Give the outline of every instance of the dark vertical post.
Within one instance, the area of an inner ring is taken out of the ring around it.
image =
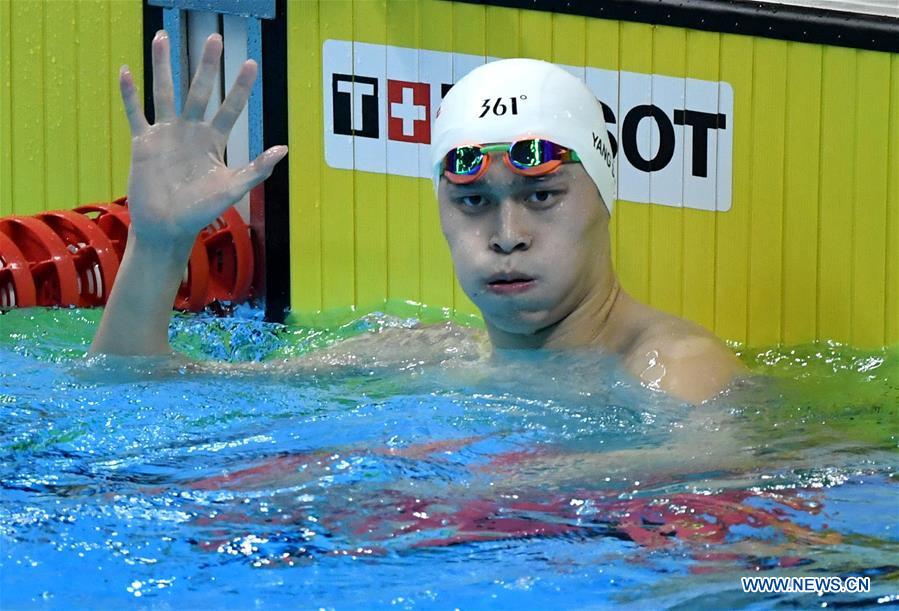
[[[143,84],[144,110],[148,121],[152,124],[155,120],[155,110],[153,106],[152,77],[152,41],[157,31],[163,28],[163,9],[157,6],[153,6],[144,0],[143,5],[143,50],[144,72]]]
[[[272,175],[264,184],[265,319],[272,322],[283,322],[290,304],[289,194],[288,166],[290,162],[289,157],[277,165]],[[287,57],[287,5],[285,0],[277,0],[275,20],[262,19],[263,118],[263,139],[265,148],[288,143]]]

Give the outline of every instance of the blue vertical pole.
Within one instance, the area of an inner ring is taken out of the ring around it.
[[[182,10],[175,8],[165,8],[163,12],[163,27],[169,34],[172,63],[172,73],[174,92],[175,111],[180,115],[184,97],[189,88],[190,81],[188,71],[186,18]]]
[[[260,68],[248,102],[248,131],[249,159],[252,160],[264,151],[263,124],[263,90],[262,86],[264,65],[263,66],[261,25],[259,19],[248,18],[246,22],[247,36],[247,53],[248,59],[254,59]]]

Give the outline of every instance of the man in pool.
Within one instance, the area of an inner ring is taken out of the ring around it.
[[[547,62],[519,59],[488,63],[465,76],[445,96],[433,127],[432,157],[441,223],[461,286],[482,313],[492,346],[499,349],[568,349],[592,347],[619,356],[626,370],[647,386],[696,404],[716,395],[744,371],[741,363],[721,341],[699,326],[637,302],[622,289],[612,267],[608,226],[615,192],[615,161],[598,101],[580,80]],[[152,43],[156,124],[149,125],[140,109],[132,77],[124,66],[119,81],[133,139],[129,197],[132,222],[126,253],[91,351],[131,355],[172,354],[166,337],[171,307],[196,234],[265,177],[287,152],[285,146],[272,147],[243,169],[226,168],[221,158],[231,128],[245,104],[256,75],[255,62],[246,62],[216,116],[208,124],[202,121],[223,47],[220,36],[209,37],[180,118],[175,114],[167,35],[160,31]]]

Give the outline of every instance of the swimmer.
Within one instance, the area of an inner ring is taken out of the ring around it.
[[[695,404],[713,397],[744,372],[741,363],[723,343],[702,327],[639,303],[622,289],[612,267],[608,226],[615,195],[615,161],[598,101],[581,81],[554,65],[536,60],[514,59],[489,63],[470,72],[445,95],[433,127],[432,158],[440,218],[461,287],[482,313],[492,347],[498,350],[595,348],[619,357],[627,371],[649,387]],[[120,87],[132,134],[132,162],[128,190],[132,222],[124,258],[90,351],[123,355],[171,355],[167,331],[172,304],[197,233],[269,175],[287,152],[286,146],[272,147],[243,169],[226,168],[222,158],[231,128],[247,101],[258,68],[252,60],[245,62],[221,108],[209,123],[203,120],[222,52],[221,36],[208,37],[181,116],[175,116],[168,35],[160,30],[152,45],[156,123],[150,126],[142,112],[131,73],[124,66],[120,74]]]
[[[470,72],[447,93],[439,109],[433,129],[431,157],[442,225],[461,287],[482,313],[492,345],[498,349],[595,347],[620,357],[626,369],[648,386],[696,404],[717,394],[745,369],[725,344],[700,326],[638,302],[621,288],[611,262],[609,222],[616,191],[615,160],[600,104],[583,82],[552,63],[528,59],[510,59],[488,63]]]

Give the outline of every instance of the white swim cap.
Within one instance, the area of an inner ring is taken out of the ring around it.
[[[466,75],[450,89],[441,103],[433,126],[431,154],[435,192],[439,184],[442,160],[451,149],[464,145],[509,142],[530,138],[546,139],[575,151],[611,213],[616,192],[616,160],[611,148],[601,105],[583,81],[552,63],[530,59],[517,58],[494,61],[478,67]]]

